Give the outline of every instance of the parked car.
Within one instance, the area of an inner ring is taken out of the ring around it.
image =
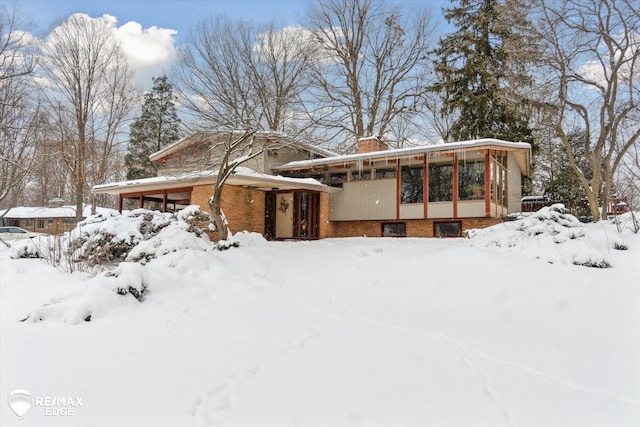
[[[14,226],[2,226],[0,229],[0,238],[7,240],[24,239],[37,237],[37,233],[32,233],[22,228]]]

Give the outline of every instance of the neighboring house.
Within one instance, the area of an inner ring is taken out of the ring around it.
[[[222,207],[232,231],[248,230],[263,233],[268,239],[309,239],[356,236],[408,236],[412,237],[461,236],[464,230],[496,224],[503,215],[520,210],[522,177],[530,174],[531,149],[529,144],[486,139],[391,150],[375,137],[359,139],[357,154],[340,155],[296,142],[276,134],[258,134],[264,141],[264,153],[241,168],[228,180],[222,196]],[[228,134],[186,138],[152,155],[151,159],[159,163],[160,177],[94,186],[93,192],[118,195],[121,208],[125,199],[136,199],[140,207],[153,200],[163,210],[179,209],[189,204],[198,204],[206,208],[215,180],[215,171],[207,170],[206,165],[211,163],[211,142],[219,137],[228,138]]]
[[[20,227],[32,232],[52,234],[60,234],[74,228],[76,224],[76,206],[64,206],[55,202],[50,203],[48,207],[16,207],[6,210],[0,210],[0,225]],[[83,219],[91,215],[91,205],[85,205],[83,209]],[[98,211],[105,210],[105,208],[98,208]]]

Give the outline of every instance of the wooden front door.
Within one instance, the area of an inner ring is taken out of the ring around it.
[[[265,204],[265,237],[270,240],[279,239],[317,239],[319,236],[319,193],[310,191],[295,190],[288,192],[281,191],[279,192],[274,191],[266,193]]]
[[[294,237],[300,239],[317,239],[319,236],[319,193],[315,192],[299,191],[294,194]]]

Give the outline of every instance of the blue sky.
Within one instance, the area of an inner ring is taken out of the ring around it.
[[[259,23],[275,20],[283,26],[304,25],[306,12],[310,4],[318,0],[101,0],[8,0],[18,6],[19,14],[24,20],[32,21],[33,26],[31,30],[36,36],[45,37],[52,28],[60,24],[69,16],[75,13],[84,13],[95,19],[107,14],[116,19],[110,19],[117,37],[124,49],[135,76],[135,82],[148,90],[152,84],[151,77],[166,74],[175,60],[178,47],[190,28],[208,17],[223,14],[233,18]],[[410,14],[411,8],[421,8],[426,5],[432,9],[434,23],[439,23],[443,29],[441,8],[450,4],[448,0],[384,0],[391,4],[406,8],[405,13]]]
[[[256,22],[274,18],[280,20],[286,25],[301,23],[309,0],[185,0],[181,1],[175,0],[17,0],[18,4],[24,17],[33,20],[37,27],[38,32],[47,32],[50,27],[73,13],[82,12],[94,17],[108,14],[116,17],[120,26],[132,20],[146,28],[154,26],[176,30],[178,38],[187,32],[188,28],[210,15],[226,14],[232,17],[240,17]]]
[[[94,17],[108,14],[116,17],[120,26],[132,20],[146,28],[154,26],[176,30],[178,39],[185,34],[189,27],[210,15],[224,14],[257,22],[274,19],[282,21],[284,25],[303,24],[306,7],[316,0],[144,0],[15,0],[25,17],[33,20],[39,33],[47,32],[51,26],[73,13],[82,12]],[[388,0],[391,4],[428,5],[432,8],[434,17],[440,21],[440,8],[449,4],[448,0],[408,0],[403,2]]]

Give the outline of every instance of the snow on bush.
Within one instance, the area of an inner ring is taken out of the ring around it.
[[[97,277],[87,282],[79,289],[51,300],[26,315],[21,321],[30,323],[56,321],[73,324],[77,324],[90,321],[97,316],[102,316],[109,312],[113,312],[116,307],[122,307],[123,304],[136,302],[133,298],[120,295],[113,290],[117,287],[117,278]]]
[[[208,237],[202,230],[210,221],[210,215],[203,211],[197,206],[190,206],[184,210],[177,213],[164,213],[142,209],[137,209],[122,215],[97,214],[80,223],[70,234],[69,252],[73,252],[75,259],[85,262],[90,266],[124,260],[145,262],[153,258],[183,249],[207,250],[212,246]]]
[[[22,321],[34,322],[56,320],[74,324],[92,320],[96,316],[111,312],[133,298],[141,303],[152,287],[179,281],[165,268],[158,269],[145,265],[151,260],[177,251],[206,251],[215,247],[202,229],[207,228],[212,218],[197,206],[191,206],[175,214],[139,209],[123,215],[100,214],[89,217],[69,233],[69,252],[73,251],[76,262],[86,262],[90,267],[112,262],[119,262],[114,270],[104,272],[88,280],[85,287],[65,296],[51,301],[28,314]]]
[[[10,250],[11,250],[9,255],[12,259],[25,258],[40,258],[41,256],[39,251],[37,247],[31,239],[21,239],[12,241],[9,245]]]
[[[556,204],[549,207],[545,207],[534,213],[518,213],[502,224],[482,229],[469,230],[467,235],[470,239],[470,246],[498,249],[520,254],[554,264],[571,264],[592,267],[605,268],[611,266],[607,257],[611,250],[627,248],[627,246],[615,228],[604,222],[593,224],[585,224],[566,212],[564,205]]]

